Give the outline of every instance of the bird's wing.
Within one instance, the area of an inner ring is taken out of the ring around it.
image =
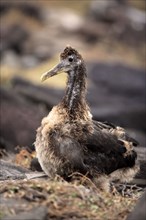
[[[115,126],[114,124],[107,122],[101,122],[93,120],[94,127],[95,129],[98,128],[102,130],[105,130],[110,133],[116,136],[117,136],[118,139],[126,141],[131,142],[135,147],[139,145],[139,142],[132,137],[129,136],[125,130],[126,129],[121,128],[123,127]]]
[[[131,167],[135,165],[135,163],[137,155],[135,151],[134,152],[133,147],[130,142],[124,140],[118,139],[118,136],[109,132],[108,129],[103,129],[99,128],[99,126],[94,125],[94,131],[92,134],[87,132],[86,135],[86,139],[85,144],[87,151],[87,153],[85,153],[85,164],[92,164],[92,168],[94,167],[93,171],[94,170],[100,171],[108,174],[118,169],[122,168]]]
[[[92,151],[99,153],[110,154],[112,152],[120,153],[121,154],[126,152],[125,146],[124,146],[123,142],[122,142],[114,135],[110,133],[106,130],[105,129],[101,129],[97,126],[92,126],[94,127],[94,131],[92,133],[86,132],[85,137],[84,143],[87,148]]]

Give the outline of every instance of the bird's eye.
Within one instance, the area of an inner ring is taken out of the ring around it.
[[[69,57],[68,60],[70,62],[74,61],[73,60],[73,57]]]

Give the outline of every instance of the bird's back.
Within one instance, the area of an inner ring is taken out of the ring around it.
[[[39,161],[41,165],[45,171],[49,176],[54,176],[55,174],[59,174],[63,176],[67,176],[74,172],[80,172],[83,174],[87,173],[91,176],[96,174],[109,174],[118,169],[132,167],[135,165],[136,153],[133,149],[132,143],[126,140],[121,138],[114,132],[109,129],[109,124],[108,126],[91,120],[86,121],[82,120],[78,120],[72,121],[67,117],[67,114],[64,109],[62,109],[56,106],[53,109],[47,117],[42,120],[42,126],[37,130],[36,149]]]

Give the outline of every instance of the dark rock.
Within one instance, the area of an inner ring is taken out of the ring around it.
[[[146,161],[140,161],[140,171],[137,175],[136,178],[139,179],[143,179],[144,180],[145,178],[145,187],[146,185]]]
[[[146,191],[145,191],[142,196],[139,200],[136,206],[133,211],[129,214],[126,220],[139,220],[137,219],[141,220],[145,220],[146,218]]]
[[[17,2],[17,5],[15,2],[15,7],[23,13],[28,16],[33,17],[33,18],[38,20],[41,21],[43,20],[42,12],[42,8],[41,5],[33,3],[34,2]]]
[[[34,172],[23,167],[18,166],[10,162],[4,160],[0,160],[0,181],[11,180],[28,179],[26,180],[42,178],[45,179],[49,177],[43,172],[42,171],[42,170],[37,160],[36,158],[36,161],[35,166],[31,168],[35,168],[36,171],[36,163],[37,165],[37,169],[42,172]]]
[[[42,171],[42,169],[39,163],[37,158],[33,158],[31,162],[30,168],[32,169],[30,170],[37,171]]]
[[[104,36],[113,37],[119,41],[120,40],[134,46],[140,45],[141,43],[145,42],[145,35],[146,21],[145,12],[136,8],[132,7],[132,5],[128,4],[127,1],[118,0],[114,0],[110,1],[107,0],[103,1],[93,1],[91,2],[91,6],[88,13],[88,20],[96,21],[97,26],[99,22],[103,24],[102,25],[106,24],[107,26]],[[142,5],[145,7],[145,4]]]
[[[54,105],[58,104],[58,103],[63,95],[63,90],[53,89],[52,88],[35,85],[32,83],[26,80],[19,77],[14,77],[12,80],[12,85],[15,91],[22,96],[26,98],[35,104],[42,104],[46,106],[49,112]]]
[[[89,91],[88,98],[92,111],[94,118],[98,120],[105,121],[109,121],[127,128],[132,128],[144,131],[146,130],[145,118],[146,108],[146,86],[145,84],[146,74],[144,70],[136,69],[120,64],[112,64],[96,63],[88,65],[89,75],[88,77],[91,82],[91,88],[87,91]]]
[[[11,50],[15,52],[17,54],[22,54],[24,49],[24,47],[23,49],[24,43],[29,37],[29,33],[27,29],[20,24],[18,22],[17,24],[9,25],[1,25],[1,46],[0,44],[1,53],[5,52],[7,50]]]
[[[14,1],[13,2],[1,1],[0,4],[0,10],[1,14],[5,14],[6,13],[10,10],[15,9],[13,10],[17,10],[23,13],[24,14],[34,18],[40,21],[42,20],[41,7],[39,7],[39,5],[32,2]]]
[[[2,220],[21,220],[19,219],[24,220],[47,220],[48,218],[47,219],[48,214],[47,207],[43,206],[39,207],[36,207],[28,211],[18,213],[18,214],[10,216],[3,217]]]
[[[121,5],[117,0],[112,0],[112,2],[110,2],[107,0],[103,1],[105,2],[99,2],[91,1],[90,9],[89,10],[89,16],[91,16],[91,18],[97,21],[101,21],[109,23],[113,23],[120,19],[121,19],[121,10],[123,9],[123,5],[125,5],[126,4]],[[117,14],[119,13],[119,18],[117,18]],[[123,17],[125,15],[124,13]]]
[[[1,136],[0,137],[0,149],[2,150],[9,151],[11,148],[13,152],[14,146],[11,142],[11,141],[12,140],[8,141]]]
[[[145,187],[146,185],[146,148],[144,147],[139,147],[135,148],[135,149],[137,153],[138,158],[137,156],[137,158],[140,165],[140,170],[136,176],[136,179],[141,179],[145,180]]]
[[[15,180],[18,179],[22,179],[26,178],[26,177],[25,173],[30,171],[28,171],[28,170],[21,167],[15,165],[11,163],[7,162],[3,160],[0,160],[0,168],[1,166],[0,173],[0,180],[6,180],[11,179]]]
[[[14,148],[17,146],[27,146],[31,149],[33,150],[34,148],[33,144],[35,140],[36,130],[40,124],[42,119],[47,113],[45,109],[45,108],[36,105],[36,106],[27,101],[22,97],[15,92],[11,90],[6,90],[1,88],[1,98],[0,119],[1,119],[0,134],[2,139],[1,139],[3,143],[2,149],[5,145],[8,151],[16,152],[18,151]],[[7,143],[9,143],[9,148],[7,148]]]
[[[126,130],[130,137],[131,136],[132,137],[140,143],[140,145],[145,147],[146,145],[146,137],[145,132],[143,132],[138,130],[132,129],[126,129]]]

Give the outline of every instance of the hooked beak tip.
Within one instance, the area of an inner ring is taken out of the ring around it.
[[[41,79],[41,82],[44,82],[46,79],[47,78],[45,74],[43,74],[40,79]]]

